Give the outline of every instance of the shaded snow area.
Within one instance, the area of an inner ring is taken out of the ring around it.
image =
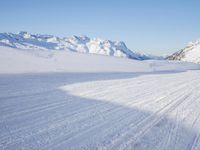
[[[31,50],[22,50],[0,47],[0,149],[25,149],[29,150],[50,149],[76,150],[83,149],[91,150],[96,149],[114,150],[118,149],[151,150],[171,150],[175,149],[186,150],[190,149],[195,150],[200,150],[200,84],[200,77],[199,65],[184,62],[156,61],[139,61],[128,59],[104,56],[82,54],[70,52]]]

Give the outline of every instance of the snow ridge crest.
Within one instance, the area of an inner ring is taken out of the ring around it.
[[[51,50],[68,50],[76,52],[85,53],[89,53],[105,55],[111,56],[122,57],[130,58],[140,60],[148,59],[148,57],[128,49],[125,43],[121,41],[118,41],[104,40],[96,38],[90,38],[86,36],[76,36],[76,35],[69,37],[63,37],[63,38],[51,35],[33,34],[29,33],[25,31],[20,32],[16,34],[12,33],[0,33],[0,45],[2,46],[6,46],[14,48],[23,49],[30,49]]]

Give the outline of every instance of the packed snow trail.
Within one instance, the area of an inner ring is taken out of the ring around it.
[[[200,88],[199,81],[200,71],[186,71],[188,72],[148,73],[73,73],[38,74],[0,75],[0,149],[137,149],[141,150],[146,149],[150,150],[155,149],[165,149],[169,150],[176,149],[186,150],[191,149],[196,150],[200,149]]]

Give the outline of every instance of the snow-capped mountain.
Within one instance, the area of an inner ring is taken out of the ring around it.
[[[197,40],[193,42],[189,42],[187,46],[183,49],[175,53],[170,56],[167,57],[168,60],[178,60],[190,62],[196,63],[200,63],[200,39]]]
[[[62,38],[50,35],[31,34],[27,32],[19,32],[18,34],[8,33],[0,33],[0,45],[2,46],[6,46],[14,48],[23,49],[34,49],[47,50],[45,49],[52,50],[68,50],[76,52],[85,53],[99,54],[104,55],[121,57],[125,57],[139,60],[150,59],[150,57],[134,52],[127,48],[127,47],[124,42],[113,41],[107,40],[103,40],[94,38],[92,39],[86,36],[78,36],[66,37]]]

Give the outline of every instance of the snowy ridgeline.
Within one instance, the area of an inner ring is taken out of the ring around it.
[[[82,53],[87,53],[104,55],[128,58],[139,60],[143,60],[154,59],[158,60],[164,59],[163,57],[148,55],[141,54],[135,51],[129,49],[124,42],[120,41],[103,40],[98,38],[92,38],[92,39],[86,36],[79,36],[65,37],[61,38],[56,36],[51,35],[31,34],[27,32],[19,32],[18,34],[8,33],[0,33],[0,46],[4,46],[14,48],[28,50],[60,50],[77,52]],[[196,40],[195,42],[191,42],[183,49],[167,57],[166,59],[171,60],[176,60],[196,63],[200,63],[200,40]]]
[[[111,56],[124,57],[140,60],[149,59],[153,58],[162,59],[158,57],[149,56],[137,53],[128,49],[124,42],[119,41],[115,41],[96,39],[97,38],[92,39],[86,36],[78,36],[66,37],[62,38],[50,35],[31,34],[26,32],[21,32],[17,34],[9,33],[0,33],[0,45],[2,46],[6,46],[21,49],[38,49],[42,50],[46,49],[55,50],[68,50],[83,53],[89,53],[105,55]]]
[[[183,62],[172,61],[160,60],[153,60],[137,61],[139,60],[121,58],[96,55],[76,53],[69,51],[63,51],[37,50],[39,49],[33,50],[23,50],[1,46],[0,47],[0,73],[30,73],[53,72],[144,72],[167,71],[180,71],[192,69],[200,69],[199,65],[191,63]]]
[[[189,42],[187,46],[183,49],[175,53],[168,57],[167,58],[167,59],[172,60],[179,60],[189,62],[198,63],[199,65],[200,61],[200,39],[197,40],[193,42]]]

